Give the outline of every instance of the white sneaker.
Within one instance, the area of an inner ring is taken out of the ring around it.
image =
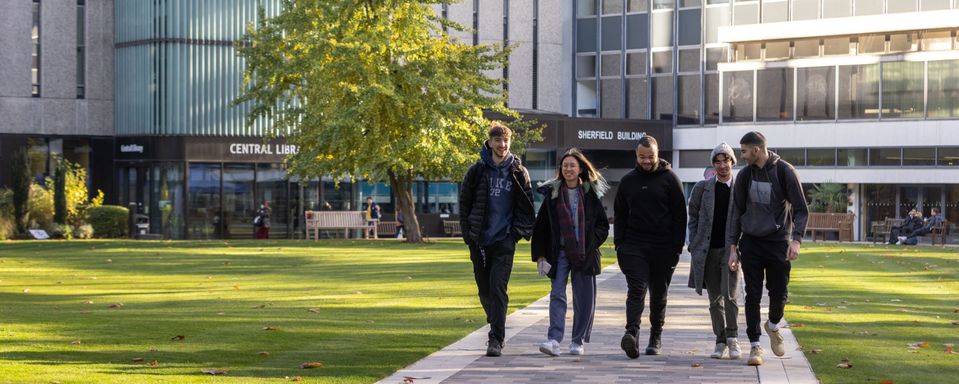
[[[570,355],[584,355],[584,346],[580,344],[573,342],[570,346],[570,352],[569,350]]]
[[[715,359],[722,359],[725,354],[727,347],[728,346],[724,343],[717,343],[716,342],[714,351],[710,356],[710,358]]]
[[[727,342],[726,344],[728,348],[729,354],[730,359],[739,359],[741,356],[741,352],[740,347],[736,338],[727,338]]]
[[[539,350],[543,353],[552,356],[559,356],[560,352],[559,343],[555,340],[548,340],[540,345]]]

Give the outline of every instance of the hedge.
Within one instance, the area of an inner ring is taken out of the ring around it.
[[[94,228],[94,236],[101,238],[119,238],[128,236],[129,222],[128,224],[129,211],[126,207],[110,205],[104,205],[97,207],[91,207],[87,209],[88,223]]]

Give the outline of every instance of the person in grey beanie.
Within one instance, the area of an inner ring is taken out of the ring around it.
[[[740,359],[741,353],[737,338],[738,334],[739,295],[741,288],[741,272],[730,270],[728,263],[728,254],[725,246],[728,217],[732,211],[732,188],[734,181],[732,169],[736,162],[735,151],[725,141],[712,150],[710,158],[715,174],[704,180],[697,182],[693,188],[688,201],[688,218],[687,222],[689,237],[688,249],[691,255],[691,270],[689,276],[689,287],[695,289],[701,296],[703,288],[707,290],[709,302],[709,311],[714,334],[716,338],[714,351],[710,357],[721,360],[727,353],[730,359]]]

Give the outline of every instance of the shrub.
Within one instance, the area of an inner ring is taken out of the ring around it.
[[[15,152],[10,165],[11,176],[13,214],[17,232],[22,233],[26,231],[26,223],[29,210],[29,203],[33,187],[31,181],[30,168],[31,170],[31,160],[26,148],[21,148]]]
[[[75,228],[73,234],[75,238],[80,239],[90,239],[94,236],[94,231],[93,227],[89,224],[85,224]]]
[[[30,187],[28,215],[30,222],[30,228],[38,228],[46,230],[53,230],[53,224],[54,209],[53,204],[53,196],[51,192],[38,185],[34,184]]]
[[[73,239],[73,230],[71,226],[67,224],[54,224],[52,231],[52,237],[55,238],[70,240]]]
[[[104,205],[97,207],[91,207],[87,209],[87,219],[93,229],[94,234],[98,237],[105,238],[113,238],[126,237],[128,232],[128,218],[129,212],[127,208],[119,206],[109,205]]]
[[[11,239],[14,237],[16,229],[12,216],[13,215],[8,215],[0,214],[0,240],[6,240]]]

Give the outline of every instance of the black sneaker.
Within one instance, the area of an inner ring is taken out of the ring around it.
[[[660,334],[654,333],[650,335],[649,343],[645,351],[645,355],[659,355],[661,347],[661,339]]]
[[[501,356],[503,346],[503,343],[495,339],[490,339],[487,344],[488,345],[486,353],[486,356],[491,357],[497,357]]]
[[[630,359],[635,359],[639,357],[638,342],[637,337],[633,335],[626,331],[621,341],[621,347],[626,354]]]

